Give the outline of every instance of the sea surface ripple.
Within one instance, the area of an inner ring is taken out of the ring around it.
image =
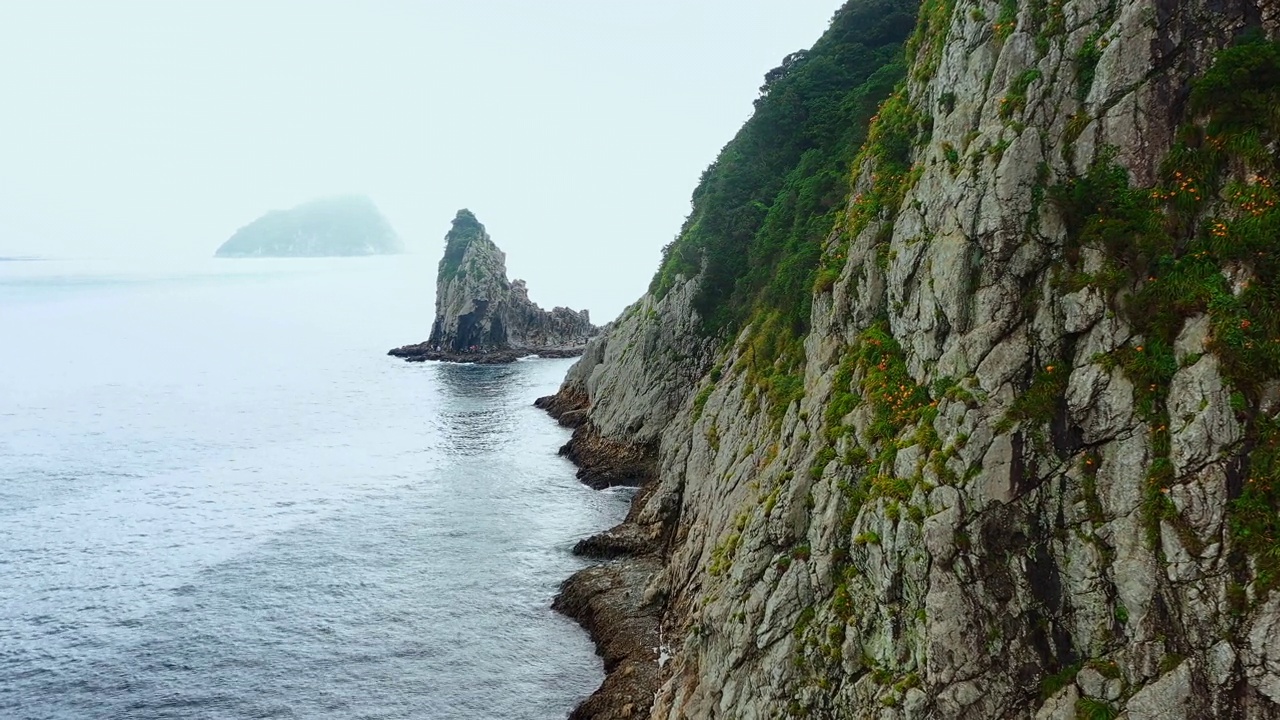
[[[385,356],[386,348],[424,338],[430,327],[432,262],[411,256],[337,260],[211,260],[178,265],[53,261],[0,265],[0,718],[562,718],[601,681],[600,663],[583,631],[548,608],[558,584],[582,563],[568,552],[574,540],[622,518],[625,497],[585,489],[556,450],[568,434],[530,404],[556,388],[571,360],[530,360],[503,367],[404,363]]]

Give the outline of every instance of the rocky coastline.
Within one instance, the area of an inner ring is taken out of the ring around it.
[[[664,541],[644,527],[638,515],[657,478],[656,448],[638,447],[605,439],[591,422],[586,422],[587,398],[564,388],[558,394],[538,399],[535,403],[564,426],[574,428],[574,436],[558,451],[576,464],[580,481],[596,489],[622,485],[639,488],[623,523],[577,542],[573,554],[603,561],[574,574],[563,583],[551,607],[580,624],[589,634],[603,660],[606,677],[600,688],[571,712],[570,720],[605,720],[646,717],[651,709],[669,653],[661,640],[659,591],[650,585],[650,579],[660,574]]]
[[[470,351],[451,351],[429,343],[418,343],[388,350],[388,356],[398,357],[409,362],[421,362],[430,361],[481,364],[508,364],[527,357],[536,357],[546,359],[580,357],[585,347],[524,348],[516,349],[510,348]]]
[[[537,403],[575,432],[563,451],[589,486],[639,486],[625,523],[581,541],[574,552],[601,562],[566,581],[554,606],[588,628],[605,661],[606,681],[573,718],[938,718],[1191,720],[1280,718],[1280,384],[1276,190],[1280,125],[1258,109],[1280,104],[1280,8],[1266,0],[1088,3],[886,2],[847,3],[818,44],[768,75],[757,110],[695,190],[692,213],[646,293],[589,343],[557,394]],[[817,248],[784,231],[798,196],[822,194],[813,163],[849,150],[834,139],[812,148],[813,123],[784,132],[776,124],[838,66],[850,70],[848,87],[804,101],[814,122],[835,106],[850,110],[838,126],[866,130],[841,210]],[[787,191],[753,221],[739,213],[747,186],[770,198],[783,180]]]

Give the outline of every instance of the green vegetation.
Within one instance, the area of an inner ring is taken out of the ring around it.
[[[1273,588],[1280,584],[1280,515],[1277,511],[1280,502],[1280,424],[1273,419],[1258,417],[1251,429],[1254,443],[1249,459],[1248,473],[1240,496],[1232,501],[1230,519],[1232,534],[1243,549],[1257,560],[1257,583],[1262,588]]]
[[[1028,422],[1039,426],[1049,422],[1056,411],[1065,392],[1071,369],[1061,363],[1049,363],[1037,373],[1028,389],[1017,397],[1004,418],[996,424],[995,430],[1001,433],[1009,431],[1018,422]]]
[[[1046,700],[1074,681],[1082,666],[1079,662],[1062,668],[1059,672],[1046,676],[1041,683],[1041,700]]]
[[[446,246],[444,254],[438,265],[438,280],[445,280],[450,279],[462,273],[461,264],[467,248],[473,240],[477,240],[485,235],[484,227],[469,210],[464,209],[458,211],[452,223],[451,229],[446,236]]]
[[[1160,667],[1160,673],[1165,674],[1177,668],[1186,658],[1179,653],[1167,653],[1161,658]]]
[[[889,443],[895,441],[904,428],[921,420],[926,411],[934,407],[925,388],[916,384],[907,369],[903,353],[884,322],[865,330],[856,351],[858,365],[864,375],[861,384],[862,397],[873,408],[873,421],[865,439],[871,443]]]
[[[754,323],[747,347],[743,357],[748,373],[747,380],[763,390],[767,399],[767,411],[775,426],[779,423],[791,402],[800,399],[803,394],[803,334],[787,323],[780,311],[761,312]]]
[[[955,148],[953,144],[948,142],[944,142],[941,147],[943,152],[944,158],[948,164],[953,175],[957,173],[959,169],[960,157],[959,151]]]
[[[1001,0],[1000,13],[995,22],[992,29],[997,40],[1004,41],[1016,29],[1018,8],[1018,4],[1017,0]]]
[[[1031,84],[1043,76],[1039,69],[1033,68],[1025,71],[1016,78],[1010,87],[1008,94],[1001,99],[999,110],[999,114],[1002,119],[1009,119],[1016,115],[1020,114],[1025,110],[1027,101],[1027,90]]]
[[[858,165],[870,164],[874,167],[871,189],[852,198],[847,230],[850,236],[855,235],[867,227],[872,221],[891,218],[899,209],[906,193],[923,168],[911,165],[912,151],[924,134],[925,119],[908,101],[905,88],[900,88],[883,103],[874,119],[867,143],[860,154]],[[879,239],[888,242],[890,226],[886,226]]]
[[[1161,169],[1160,183],[1153,189],[1131,188],[1126,172],[1105,155],[1083,176],[1052,190],[1070,232],[1068,288],[1092,284],[1112,293],[1126,289],[1125,314],[1140,338],[1111,356],[1135,384],[1138,413],[1149,424],[1154,455],[1144,507],[1150,544],[1157,546],[1160,521],[1168,521],[1192,551],[1197,543],[1167,496],[1174,478],[1166,400],[1177,366],[1172,347],[1187,318],[1207,313],[1212,323],[1210,348],[1235,391],[1231,405],[1245,426],[1246,482],[1229,507],[1233,539],[1255,559],[1257,589],[1265,593],[1280,583],[1280,465],[1277,461],[1280,438],[1275,422],[1259,412],[1264,382],[1280,375],[1280,198],[1273,188],[1280,162],[1266,147],[1280,139],[1280,44],[1255,38],[1221,52],[1205,75],[1193,83],[1189,113],[1202,121],[1187,124]],[[1103,271],[1087,274],[1078,271],[1081,248],[1101,250],[1107,260]]]
[[[824,242],[840,227],[850,192],[850,174],[872,155],[897,175],[896,163],[905,166],[923,120],[916,115],[893,120],[908,109],[900,91],[897,102],[882,103],[905,76],[907,63],[902,47],[940,57],[941,45],[918,31],[908,40],[916,19],[917,3],[906,0],[871,0],[847,4],[835,15],[828,31],[809,51],[792,54],[766,76],[754,114],[703,175],[693,195],[693,209],[676,239],[664,249],[663,262],[649,289],[660,298],[681,278],[701,277],[692,303],[702,319],[704,333],[730,339],[747,324],[753,329],[741,361],[750,385],[761,389],[770,420],[777,426],[791,403],[800,398],[803,389],[804,339],[808,332],[814,286],[830,288],[838,277],[843,251],[822,259]],[[950,2],[931,1],[921,8],[922,25],[939,22],[937,5],[949,14]],[[886,204],[887,184],[877,182],[876,203]]]
[[[1048,54],[1052,38],[1064,35],[1066,30],[1065,0],[1031,0],[1030,4],[1031,14],[1031,22],[1037,31],[1035,42],[1038,57],[1042,58]]]
[[[754,114],[703,175],[693,195],[693,209],[677,238],[665,248],[663,262],[649,289],[659,297],[671,288],[679,275],[692,278],[702,269],[703,275],[694,303],[709,334],[742,327],[761,306],[777,313],[779,329],[798,336],[807,331],[812,284],[823,244],[849,192],[850,169],[877,106],[906,72],[901,49],[915,23],[915,3],[904,0],[871,0],[848,4],[836,14],[827,33],[807,52],[794,53],[767,75]]]
[[[871,531],[865,531],[856,536],[853,540],[855,545],[879,544],[881,539],[878,533]]]
[[[906,47],[906,58],[914,68],[914,79],[925,82],[932,78],[940,62],[955,5],[956,0],[924,0],[918,4],[918,21]]]
[[[701,389],[695,397],[693,402],[694,420],[699,419],[703,413],[705,406],[714,390],[722,375],[722,366],[718,364],[711,369],[708,378],[709,382]]]
[[[1075,705],[1076,720],[1114,720],[1119,716],[1119,712],[1110,704],[1104,701],[1088,698],[1080,698]]]
[[[1085,40],[1078,51],[1075,60],[1077,87],[1077,99],[1082,102],[1086,99],[1091,88],[1096,74],[1096,68],[1105,47],[1102,36],[1104,31],[1099,30],[1089,35]]]
[[[966,394],[950,377],[939,381],[930,389],[916,384],[908,372],[903,351],[890,332],[886,319],[865,330],[842,358],[834,376],[831,396],[824,409],[824,440],[809,471],[818,478],[831,463],[839,463],[847,469],[836,474],[836,485],[844,497],[837,537],[843,539],[830,556],[834,592],[817,616],[823,623],[810,623],[797,646],[796,663],[810,672],[812,683],[820,688],[829,674],[821,666],[840,664],[846,624],[857,614],[852,588],[861,572],[852,560],[855,549],[878,544],[883,540],[875,529],[852,533],[861,508],[869,501],[883,500],[885,517],[894,522],[909,520],[923,522],[925,510],[906,504],[921,477],[897,478],[892,471],[899,448],[918,444],[928,458],[946,454],[932,428],[937,406],[936,397]],[[900,695],[920,681],[915,675],[903,675],[867,662],[886,686],[899,678],[895,691]],[[869,412],[872,421],[864,434],[853,439],[854,426],[844,423],[848,415],[860,407]],[[843,457],[837,457],[836,446],[848,440]]]
[[[712,550],[710,563],[708,569],[709,575],[718,576],[728,571],[731,567],[742,540],[742,533],[745,529],[751,517],[749,512],[744,512],[736,516],[732,531],[719,542]]]

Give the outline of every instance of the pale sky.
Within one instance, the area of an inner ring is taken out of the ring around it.
[[[415,254],[436,256],[457,208],[472,209],[507,256],[511,275],[528,280],[532,298],[544,304],[591,308],[597,322],[608,320],[645,290],[663,247],[679,230],[698,176],[750,114],[763,75],[790,52],[810,46],[822,33],[841,0],[423,0],[419,2],[294,0],[42,0],[0,3],[0,254],[74,257],[210,255],[232,233],[264,212],[331,194],[356,193],[370,195]]]

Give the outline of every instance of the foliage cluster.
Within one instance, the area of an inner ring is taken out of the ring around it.
[[[703,276],[693,303],[710,334],[741,327],[762,304],[777,312],[796,335],[806,332],[813,275],[823,244],[849,191],[850,163],[865,138],[869,119],[905,72],[901,48],[915,23],[916,3],[905,0],[873,0],[848,3],[836,14],[827,33],[806,53],[794,55],[767,76],[753,115],[703,175],[693,194],[693,209],[676,239],[664,249],[664,260],[649,289],[660,297],[681,277]]]
[[[1027,102],[1027,92],[1031,84],[1042,77],[1042,72],[1036,68],[1031,68],[1020,74],[1010,86],[1008,94],[1001,99],[998,112],[1002,119],[1009,119],[1021,113],[1025,110]]]
[[[902,350],[884,322],[863,331],[857,351],[858,365],[864,374],[861,383],[862,398],[872,407],[873,419],[867,433],[867,440],[873,443],[885,443],[896,440],[903,429],[920,421],[926,410],[932,407],[928,391],[916,383],[907,368]]]
[[[855,346],[846,353],[834,377],[832,395],[825,409],[825,441],[811,468],[812,475],[820,476],[828,464],[837,459],[836,448],[842,438],[853,433],[853,428],[843,421],[855,408],[864,407],[869,411],[869,423],[862,436],[852,443],[841,463],[855,469],[856,478],[841,483],[846,502],[840,534],[847,534],[863,504],[874,498],[888,498],[894,502],[908,500],[919,478],[897,478],[894,473],[894,461],[900,447],[919,444],[926,454],[932,454],[940,444],[931,424],[936,416],[937,401],[924,386],[918,385],[907,370],[904,355],[885,322],[881,321],[864,331]],[[903,437],[911,426],[917,427],[917,433]]]
[[[478,239],[484,235],[484,228],[470,211],[464,209],[459,211],[453,220],[451,229],[446,236],[446,246],[444,254],[438,265],[438,279],[442,281],[450,279],[458,275],[467,249],[472,241]]]
[[[1224,376],[1238,392],[1232,405],[1246,428],[1247,483],[1232,501],[1231,523],[1234,537],[1255,559],[1259,589],[1266,590],[1280,582],[1280,470],[1275,449],[1280,440],[1275,421],[1259,411],[1266,381],[1280,376],[1280,198],[1273,188],[1280,162],[1267,148],[1280,139],[1280,43],[1254,39],[1221,51],[1208,71],[1193,83],[1189,109],[1196,120],[1185,125],[1175,146],[1161,168],[1160,183],[1152,189],[1132,188],[1126,172],[1105,155],[1083,176],[1053,190],[1072,239],[1067,259],[1078,266],[1083,247],[1102,251],[1106,264],[1102,271],[1086,274],[1077,270],[1065,280],[1072,288],[1091,283],[1109,292],[1128,290],[1124,311],[1140,338],[1113,355],[1135,385],[1138,410],[1151,428],[1154,453],[1146,504],[1150,541],[1157,542],[1159,520],[1178,522],[1177,514],[1167,497],[1174,474],[1169,455],[1171,423],[1166,407],[1170,382],[1179,368],[1172,347],[1187,318],[1207,313],[1212,327],[1209,349],[1219,358]]]
[[[996,424],[995,431],[1006,432],[1019,422],[1027,422],[1038,425],[1046,424],[1052,418],[1065,392],[1071,369],[1059,363],[1050,363],[1036,373],[1029,388],[1016,398],[1008,413]]]
[[[1079,698],[1075,706],[1075,713],[1077,720],[1114,720],[1119,716],[1119,712],[1111,704],[1104,701],[1092,698]]]
[[[1255,558],[1259,587],[1272,588],[1280,581],[1280,515],[1277,511],[1277,499],[1280,495],[1280,421],[1263,417],[1257,419],[1254,429],[1254,443],[1250,456],[1248,470],[1240,496],[1232,502],[1230,519],[1233,536],[1245,551]]]

